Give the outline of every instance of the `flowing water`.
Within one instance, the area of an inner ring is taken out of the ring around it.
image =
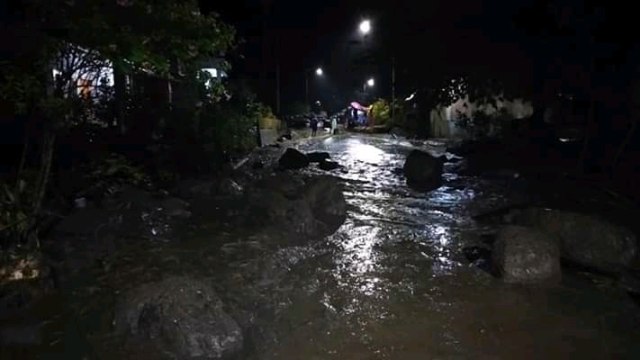
[[[390,137],[349,135],[315,140],[299,146],[304,151],[326,151],[346,169],[334,173],[343,180],[348,209],[348,219],[336,233],[322,240],[293,242],[299,245],[266,246],[278,233],[237,235],[233,232],[201,226],[185,235],[181,243],[143,247],[138,252],[129,249],[105,270],[86,274],[89,284],[99,280],[100,285],[69,291],[69,295],[48,300],[48,307],[65,310],[51,324],[45,347],[36,358],[102,358],[157,358],[149,354],[118,353],[118,342],[110,335],[113,302],[122,289],[169,274],[196,274],[213,280],[232,314],[251,326],[246,335],[248,351],[240,358],[257,359],[493,359],[636,358],[640,356],[639,308],[625,292],[613,286],[597,284],[576,272],[566,270],[561,286],[508,286],[468,260],[463,249],[486,246],[486,236],[493,228],[474,221],[471,215],[527,199],[527,190],[517,181],[490,180],[458,174],[455,157],[445,165],[444,185],[426,194],[409,190],[398,170],[414,144]],[[442,147],[422,147],[438,155],[446,153]],[[307,172],[322,173],[314,167]],[[212,218],[219,215],[211,208]]]
[[[412,147],[410,143],[389,137],[370,137],[350,136],[329,138],[306,145],[303,150],[327,151],[349,171],[340,175],[345,181],[345,195],[350,206],[348,219],[338,232],[316,247],[328,249],[328,255],[291,269],[291,279],[301,294],[291,301],[277,326],[287,323],[289,330],[280,342],[260,353],[256,358],[283,359],[410,359],[493,358],[512,359],[535,358],[634,358],[640,355],[640,334],[637,330],[639,310],[624,293],[599,289],[578,276],[567,275],[560,287],[508,286],[468,262],[463,253],[463,248],[482,244],[485,228],[471,220],[472,214],[521,200],[519,186],[457,175],[452,164],[445,165],[444,186],[427,194],[411,191],[396,172]],[[437,156],[443,149],[430,148]]]

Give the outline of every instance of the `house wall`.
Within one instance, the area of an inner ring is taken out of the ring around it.
[[[431,121],[431,136],[438,138],[465,138],[469,136],[468,132],[457,125],[457,121],[463,116],[472,118],[475,113],[479,111],[489,116],[496,115],[499,111],[504,109],[513,119],[524,119],[533,115],[533,107],[531,103],[523,99],[519,99],[500,101],[496,99],[496,106],[489,104],[476,104],[469,101],[468,96],[457,101],[446,107],[439,107],[431,111],[430,117]]]

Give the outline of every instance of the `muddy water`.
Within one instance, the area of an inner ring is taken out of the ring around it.
[[[467,260],[463,248],[486,245],[484,235],[494,229],[475,222],[471,215],[509,204],[525,201],[530,195],[524,182],[463,176],[456,170],[460,160],[454,158],[445,165],[444,186],[426,194],[409,190],[397,170],[414,144],[385,136],[341,136],[309,142],[300,146],[304,151],[327,151],[346,168],[333,172],[343,180],[348,206],[348,221],[332,236],[319,240],[298,239],[292,242],[273,242],[281,234],[220,225],[220,219],[234,214],[209,206],[209,217],[197,218],[175,244],[137,242],[96,268],[85,272],[73,287],[43,301],[32,313],[35,323],[44,320],[41,346],[26,349],[13,358],[157,359],[165,356],[142,349],[139,353],[121,347],[123,340],[112,334],[113,302],[128,288],[173,274],[202,277],[214,284],[229,311],[246,330],[246,352],[239,358],[256,359],[435,359],[640,358],[640,309],[625,292],[608,283],[597,283],[575,271],[566,271],[560,287],[507,286]],[[436,154],[444,154],[443,147],[421,147]],[[312,167],[309,173],[324,173]]]
[[[348,220],[336,234],[314,246],[317,256],[311,256],[291,267],[286,280],[293,289],[285,296],[287,304],[270,324],[278,334],[276,342],[263,344],[253,358],[276,359],[401,359],[500,358],[504,359],[543,358],[637,358],[640,354],[640,334],[637,330],[639,310],[622,291],[598,288],[578,275],[569,273],[558,288],[507,286],[466,260],[461,249],[482,243],[481,234],[486,230],[471,219],[471,214],[489,208],[519,201],[525,196],[517,185],[456,175],[453,164],[447,164],[444,187],[427,194],[411,191],[396,173],[412,145],[389,137],[349,137],[331,138],[304,145],[304,150],[327,151],[348,170],[338,175],[345,180],[345,195],[350,206]],[[437,148],[428,148],[433,152],[443,152]]]

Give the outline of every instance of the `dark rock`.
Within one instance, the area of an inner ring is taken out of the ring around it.
[[[258,160],[252,164],[252,169],[263,169],[264,167],[264,163],[262,161]]]
[[[146,345],[170,358],[191,359],[227,359],[238,355],[243,345],[243,336],[239,326],[223,309],[223,304],[211,286],[202,281],[184,277],[172,277],[162,281],[143,285],[126,293],[120,298],[116,307],[115,322],[117,332],[128,337],[128,346],[133,349]]]
[[[160,201],[160,208],[165,212],[168,217],[173,218],[182,218],[186,219],[191,217],[191,213],[188,209],[189,207],[189,203],[183,200],[177,198],[173,198],[169,197]]]
[[[174,191],[179,197],[188,199],[192,199],[213,196],[215,188],[213,181],[203,180],[199,180],[191,179],[189,180],[184,180],[179,182]]]
[[[340,165],[336,162],[328,160],[325,160],[321,162],[320,161],[319,168],[323,170],[328,171],[334,170],[340,168]]]
[[[522,210],[516,210],[510,217],[513,222],[536,227],[542,229],[558,238],[563,259],[587,267],[606,272],[618,272],[629,266],[636,257],[638,250],[637,237],[627,229],[590,215],[564,211],[538,208],[527,208]]]
[[[308,159],[310,163],[321,163],[322,161],[330,159],[330,154],[327,152],[312,152],[306,154]]]
[[[298,198],[302,195],[305,182],[300,177],[292,176],[282,173],[276,173],[276,175],[265,178],[258,182],[258,188],[267,191],[274,191],[280,193],[289,199]]]
[[[491,272],[491,250],[487,248],[483,247],[475,246],[467,247],[462,249],[463,253],[469,262],[481,269],[487,272]]]
[[[248,192],[245,198],[247,206],[245,219],[253,225],[273,226],[282,228],[284,230],[308,235],[312,237],[323,236],[333,232],[340,227],[346,218],[346,204],[340,184],[335,178],[326,176],[309,179],[306,183],[298,177],[285,174],[279,174],[263,179],[258,183],[258,187]]]
[[[492,263],[495,270],[502,277],[505,282],[514,283],[556,282],[561,278],[560,261],[560,254],[556,241],[551,235],[534,228],[515,226],[507,226],[499,232],[494,247],[492,258]]]
[[[285,152],[280,158],[278,162],[281,169],[300,169],[309,166],[309,160],[306,155],[297,150],[292,148],[288,148]]]
[[[272,191],[262,191],[258,192],[252,192],[249,196],[250,209],[249,207],[250,216],[245,217],[254,225],[271,226],[282,227],[284,230],[312,236],[317,234],[321,224],[315,217],[309,204],[303,199],[286,198],[283,193]]]
[[[389,130],[390,134],[395,136],[398,137],[405,137],[407,136],[407,132],[403,129],[399,127],[394,127]]]
[[[441,159],[436,158],[425,152],[418,150],[413,150],[409,155],[404,165],[403,170],[409,186],[417,190],[424,191],[428,191],[433,190],[441,186],[442,181],[443,163]]]
[[[310,180],[306,185],[304,198],[309,204],[315,218],[325,224],[329,233],[333,233],[343,224],[346,219],[346,211],[347,205],[343,193],[342,186],[336,178],[328,176],[322,176]]]
[[[287,219],[289,229],[299,234],[316,235],[318,231],[321,227],[312,209],[308,203],[303,200],[295,200],[289,202],[286,208],[285,219]]]

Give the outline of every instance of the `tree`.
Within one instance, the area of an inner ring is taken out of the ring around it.
[[[14,194],[20,193],[19,189],[25,189],[36,195],[23,205],[27,210],[30,225],[18,237],[33,238],[37,233],[35,225],[42,205],[50,174],[56,136],[63,130],[77,121],[79,114],[76,92],[79,78],[98,75],[104,67],[113,65],[115,71],[117,114],[123,126],[125,89],[122,75],[139,71],[151,73],[167,79],[195,79],[201,61],[214,57],[221,57],[234,46],[234,31],[214,14],[203,15],[199,13],[197,0],[182,1],[128,0],[108,1],[94,0],[72,1],[58,0],[43,2],[24,0],[16,2],[15,11],[8,27],[12,32],[8,37],[17,39],[6,52],[13,55],[5,61],[0,72],[0,95],[12,108],[11,112],[21,121],[25,134],[24,151],[17,170]],[[25,187],[23,168],[27,167],[29,144],[36,144],[40,152],[37,175]],[[52,75],[53,68],[57,70],[55,82]],[[10,221],[5,226],[15,226]]]

